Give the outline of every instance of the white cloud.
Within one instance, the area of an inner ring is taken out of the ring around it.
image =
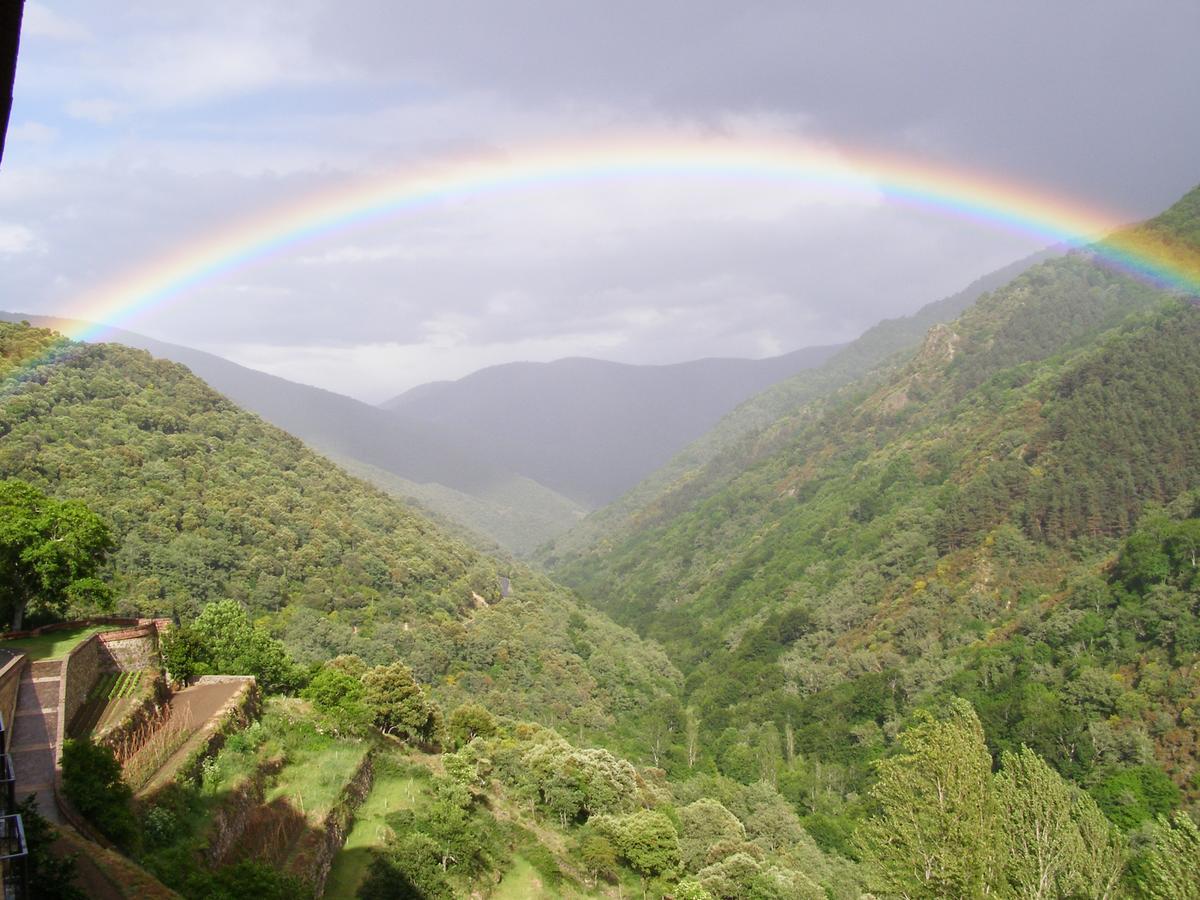
[[[44,252],[44,245],[30,228],[22,225],[9,223],[0,223],[0,254],[11,255],[17,255],[35,252]]]
[[[68,102],[65,108],[66,113],[73,118],[98,124],[110,124],[122,109],[122,105],[110,99],[97,98],[72,100]]]
[[[89,39],[91,35],[86,26],[77,20],[64,16],[39,3],[28,3],[24,9],[22,25],[22,36],[28,38],[46,38],[63,41],[83,41]]]
[[[54,142],[59,136],[58,129],[37,121],[25,121],[9,128],[7,139],[15,143],[38,144],[46,144]]]

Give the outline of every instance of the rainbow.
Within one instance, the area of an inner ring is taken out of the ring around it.
[[[1105,263],[1164,288],[1200,294],[1200,254],[1168,245],[1142,229],[1122,229],[1125,217],[1040,190],[976,173],[878,153],[820,149],[784,140],[643,137],[602,142],[548,144],[488,158],[464,159],[375,176],[314,194],[236,222],[187,244],[75,299],[62,315],[87,322],[67,335],[83,341],[146,310],[174,299],[225,273],[338,231],[454,198],[564,183],[630,178],[726,178],[809,184],[847,193],[869,193],[1030,235],[1048,243],[1086,246]]]

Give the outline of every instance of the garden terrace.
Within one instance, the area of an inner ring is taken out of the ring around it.
[[[345,838],[356,807],[370,789],[372,740],[336,737],[322,732],[305,701],[274,697],[266,702],[262,719],[227,737],[221,750],[198,767],[186,766],[173,780],[144,792],[140,815],[150,837],[143,863],[166,883],[181,889],[189,867],[199,864],[209,871],[244,861],[262,862],[296,876],[320,892],[333,857]]]

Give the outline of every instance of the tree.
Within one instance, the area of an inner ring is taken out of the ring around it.
[[[414,678],[411,669],[401,661],[389,665],[374,667],[363,676],[364,701],[372,712],[376,726],[386,734],[393,734],[405,739],[429,742],[438,740],[442,727],[441,711],[434,702],[428,699],[424,691]]]
[[[106,523],[80,501],[55,501],[30,484],[14,479],[0,481],[0,599],[11,618],[13,630],[21,630],[28,608],[60,617],[72,606],[110,607],[112,602],[111,590],[95,575],[115,546]]]
[[[1046,898],[1067,896],[1112,897],[1124,868],[1124,842],[1091,798],[1066,782],[1027,746],[1018,753],[1004,753],[1001,771],[994,780],[1007,840],[1006,869],[1007,879],[1021,898]]]
[[[110,748],[93,744],[88,738],[64,740],[61,759],[64,791],[67,797],[80,813],[121,848],[129,849],[136,840],[137,828],[130,806],[132,792],[122,779],[122,770]]]
[[[901,735],[899,742],[905,752],[877,763],[878,780],[870,793],[883,811],[862,826],[859,837],[863,853],[871,863],[879,892],[915,898],[971,897],[997,891],[1000,881],[1002,835],[991,780],[991,761],[978,718],[967,701],[954,700],[945,719],[937,719],[927,711],[918,711],[915,723]]]
[[[447,728],[450,738],[456,747],[465,746],[477,737],[486,738],[495,734],[497,727],[496,720],[486,708],[476,703],[465,703],[454,710],[449,717]]]
[[[1200,828],[1185,812],[1178,812],[1170,819],[1160,816],[1153,831],[1154,841],[1145,858],[1137,879],[1138,885],[1147,897],[1164,898],[1168,900],[1200,900]]]
[[[705,865],[710,848],[722,841],[745,841],[745,830],[741,822],[724,806],[717,800],[705,797],[679,809],[678,813],[681,827],[680,848],[682,863],[688,871],[695,872]]]
[[[403,835],[382,854],[375,856],[369,868],[367,877],[359,889],[358,897],[364,900],[452,900],[454,893],[439,864],[439,850],[433,839],[421,832],[412,832]]]
[[[593,881],[593,886],[597,885],[599,880],[615,881],[617,877],[617,851],[612,842],[605,836],[590,830],[580,839],[579,850],[580,859]]]
[[[223,600],[208,604],[191,624],[178,627],[168,632],[163,645],[164,658],[173,677],[180,680],[206,674],[230,674],[253,675],[266,692],[285,692],[294,690],[304,683],[304,675],[281,643],[270,636],[264,628],[251,622],[246,611],[236,600]]]
[[[649,879],[660,876],[673,870],[679,865],[680,857],[678,836],[672,821],[664,814],[656,810],[642,810],[619,818],[605,818],[597,825],[610,835],[621,856],[631,868],[641,876],[644,896]]]
[[[356,732],[371,725],[372,713],[363,700],[365,689],[360,678],[350,674],[342,667],[334,664],[337,660],[332,660],[320,669],[301,693],[301,696],[312,701],[315,707],[330,716],[339,727],[349,732]]]

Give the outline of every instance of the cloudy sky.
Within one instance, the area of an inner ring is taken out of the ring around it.
[[[0,175],[0,309],[64,314],[86,309],[90,293],[246,217],[361,179],[462,159],[513,158],[548,142],[598,142],[640,134],[729,141],[783,139],[834,153],[862,149],[979,172],[1137,217],[1154,212],[1200,181],[1199,6],[1194,0],[1011,2],[562,2],[397,3],[380,0],[130,1],[118,3],[28,2],[9,143]],[[655,364],[711,355],[759,356],[851,338],[881,318],[906,313],[1042,246],[1043,239],[900,204],[877,190],[829,191],[775,179],[674,177],[661,173],[466,194],[325,235],[200,283],[124,323],[133,330],[212,351],[260,369],[376,401],[423,381],[459,376],[495,362],[580,355]]]

